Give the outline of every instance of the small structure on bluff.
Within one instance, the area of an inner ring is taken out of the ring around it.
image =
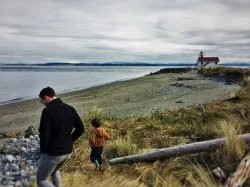
[[[198,58],[197,59],[196,67],[201,68],[206,66],[207,68],[207,66],[212,67],[217,66],[218,62],[219,62],[219,58],[217,57],[204,57],[203,55],[203,51],[201,51]]]

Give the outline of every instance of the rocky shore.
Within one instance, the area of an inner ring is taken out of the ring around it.
[[[156,72],[148,74],[151,75],[156,75],[168,73],[186,73],[197,69],[192,68],[188,68],[189,67],[185,68],[164,68]]]
[[[0,150],[0,186],[7,187],[26,187],[30,186],[30,184],[34,183],[36,178],[35,174],[37,169],[37,166],[40,155],[39,141],[39,137],[37,133],[27,133],[21,134],[17,136],[12,138],[8,138],[4,145],[1,145]]]

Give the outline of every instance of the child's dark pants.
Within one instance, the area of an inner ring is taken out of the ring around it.
[[[100,165],[101,164],[103,163],[102,156],[103,151],[103,147],[92,147],[91,150],[90,159],[92,163],[96,163],[95,162],[96,159]]]

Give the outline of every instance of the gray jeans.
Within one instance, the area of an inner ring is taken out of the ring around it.
[[[61,187],[61,177],[59,169],[60,169],[65,162],[69,157],[69,155],[68,154],[60,156],[51,156],[46,154],[42,154],[40,160],[40,161],[37,172],[37,183],[38,187]],[[52,181],[52,185],[48,180],[48,179],[51,175]]]

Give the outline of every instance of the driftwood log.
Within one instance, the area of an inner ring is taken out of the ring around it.
[[[238,166],[235,172],[231,175],[230,176],[227,180],[226,185],[225,183],[224,187],[239,187],[243,186],[245,182],[250,176],[250,155],[248,152],[247,156],[245,156]]]
[[[219,138],[221,139],[217,139],[200,142],[183,145],[171,147],[167,148],[159,149],[155,151],[147,153],[138,154],[122,157],[116,158],[109,160],[109,164],[113,165],[116,164],[122,164],[140,162],[145,162],[158,160],[165,159],[172,157],[180,156],[188,154],[196,153],[204,151],[212,150],[217,147],[222,145],[226,143],[225,142],[226,138]],[[250,133],[247,134],[239,135],[238,138],[242,138],[249,142],[250,142]]]

